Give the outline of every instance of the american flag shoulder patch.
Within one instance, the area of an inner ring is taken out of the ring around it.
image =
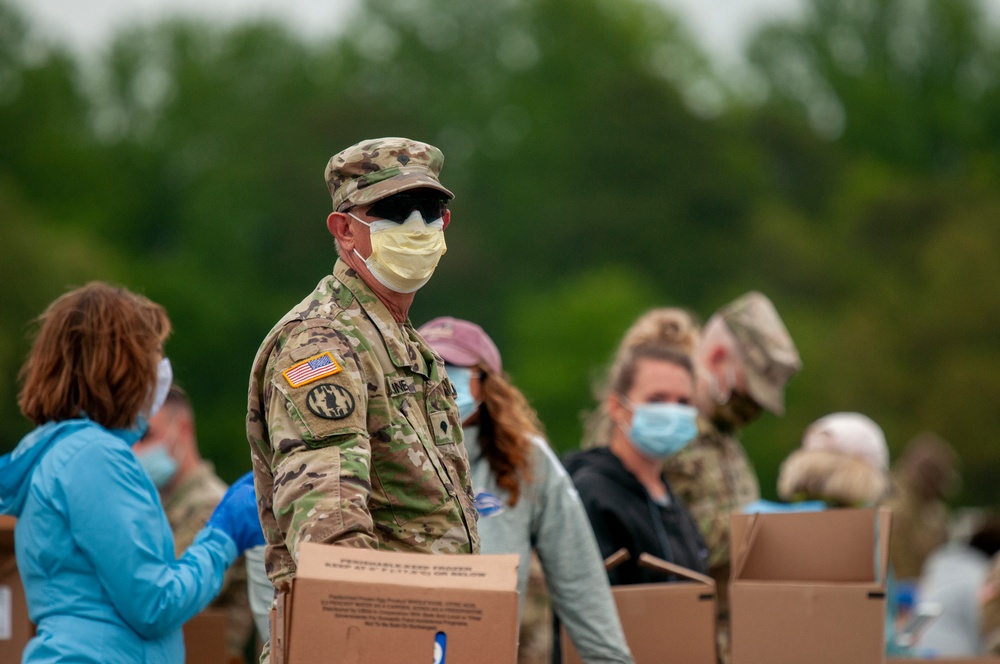
[[[283,375],[291,387],[296,388],[310,383],[320,379],[340,372],[342,368],[329,351],[327,351],[297,363],[285,370]]]

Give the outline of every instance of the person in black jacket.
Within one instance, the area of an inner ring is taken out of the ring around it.
[[[664,460],[680,450],[697,435],[697,410],[690,404],[694,390],[694,372],[687,339],[698,334],[687,313],[679,310],[664,310],[664,324],[657,338],[634,344],[624,344],[611,370],[603,405],[612,426],[604,428],[608,441],[595,441],[601,446],[573,454],[564,461],[583,502],[604,558],[625,547],[630,559],[608,571],[611,585],[673,581],[672,576],[637,565],[640,554],[646,553],[701,573],[707,573],[707,549],[687,509],[674,495],[662,471]]]

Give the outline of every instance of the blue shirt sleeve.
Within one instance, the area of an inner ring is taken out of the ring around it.
[[[208,604],[220,590],[225,571],[236,557],[236,547],[228,536],[214,528],[206,528],[179,560],[174,558],[172,538],[162,509],[132,452],[124,445],[96,443],[81,449],[72,462],[74,472],[65,474],[61,482],[71,531],[76,544],[90,560],[111,601],[126,623],[143,638],[154,639],[176,630]]]

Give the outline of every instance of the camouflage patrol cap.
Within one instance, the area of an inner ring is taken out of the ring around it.
[[[438,178],[445,158],[439,149],[428,144],[406,138],[388,137],[362,141],[334,155],[329,161],[325,170],[325,177],[335,211],[343,211],[353,206],[367,204],[399,192],[420,187],[427,187],[440,191],[450,199],[455,195],[442,186]]]
[[[790,378],[801,369],[801,361],[797,350],[785,326],[770,300],[760,292],[752,291],[726,305],[717,312],[735,338],[743,364],[749,396],[762,406],[777,414],[784,414],[784,389]]]

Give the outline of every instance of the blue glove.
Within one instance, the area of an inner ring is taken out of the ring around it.
[[[248,472],[240,478],[231,486],[215,509],[207,524],[225,532],[235,542],[240,556],[247,548],[265,544],[264,538],[259,518],[252,472]]]

